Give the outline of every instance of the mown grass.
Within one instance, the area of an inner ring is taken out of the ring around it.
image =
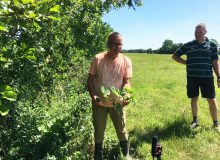
[[[127,54],[127,56],[131,58],[133,65],[133,77],[131,81],[133,88],[135,91],[134,95],[136,99],[136,107],[131,104],[127,107],[127,127],[131,144],[131,153],[134,159],[152,159],[150,151],[151,149],[151,140],[154,135],[158,136],[159,140],[163,147],[163,152],[162,159],[167,160],[216,160],[220,159],[220,136],[212,127],[212,120],[209,112],[209,108],[206,99],[199,98],[199,116],[200,126],[194,130],[190,128],[190,123],[192,119],[191,113],[190,102],[186,94],[186,77],[185,66],[177,63],[171,59],[171,55]],[[117,140],[112,123],[108,123],[106,131],[106,139],[109,140],[109,136],[113,137],[112,139]],[[217,100],[220,101],[219,97],[220,93],[219,89],[216,88],[217,94]]]

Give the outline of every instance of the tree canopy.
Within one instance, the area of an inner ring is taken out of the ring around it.
[[[102,15],[109,12],[112,9],[116,9],[126,5],[130,6],[141,5],[140,0],[122,0],[118,1],[110,0],[94,0],[90,1],[84,0],[4,0],[0,2],[0,37],[1,41],[0,46],[0,84],[1,88],[0,93],[2,95],[0,99],[0,114],[6,114],[9,110],[9,104],[17,99],[24,97],[29,98],[34,97],[37,92],[45,87],[49,87],[54,83],[55,74],[65,72],[74,65],[74,61],[79,57],[89,57],[94,54],[105,49],[107,35],[113,30],[107,23],[102,22]],[[27,94],[27,90],[32,92]]]

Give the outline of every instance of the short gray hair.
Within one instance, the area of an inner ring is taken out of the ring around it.
[[[200,28],[200,27],[205,29],[205,31],[207,31],[206,26],[206,24],[204,23],[199,23],[196,27],[196,28]]]

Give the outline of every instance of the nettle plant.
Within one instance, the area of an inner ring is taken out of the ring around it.
[[[120,112],[122,110],[122,106],[124,102],[128,102],[129,103],[131,102],[135,104],[135,100],[133,94],[132,96],[133,90],[133,89],[129,87],[125,87],[121,89],[116,88],[113,86],[111,86],[111,89],[108,89],[103,86],[101,88],[102,95],[103,93],[104,101],[111,101],[113,102],[113,106],[117,112]]]

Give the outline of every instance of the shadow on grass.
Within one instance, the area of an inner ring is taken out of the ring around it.
[[[160,128],[156,125],[155,128],[150,128],[146,127],[145,129],[138,128],[138,126],[129,132],[129,136],[131,140],[130,143],[131,149],[130,147],[130,152],[132,156],[133,156],[137,155],[136,150],[141,144],[146,143],[151,144],[153,136],[157,136],[159,140],[159,141],[164,140],[176,138],[176,139],[185,137],[189,138],[193,138],[199,131],[198,129],[194,130],[190,127],[189,122],[182,118],[179,118],[172,122],[168,122],[168,123],[164,125],[166,127]],[[105,149],[105,159],[110,160],[119,160],[121,159],[120,154],[120,145],[118,144],[114,140],[114,144],[113,142],[109,143],[107,147]]]
[[[143,130],[144,129],[135,128],[131,131],[130,132],[130,138],[134,138],[136,140],[132,141],[131,142],[131,147],[135,150],[140,144],[145,143],[149,143],[151,144],[153,135],[154,136],[157,136],[159,140],[164,140],[172,138],[181,138],[185,137],[192,138],[199,132],[197,130],[193,130],[190,126],[188,122],[184,119],[177,119],[173,122],[170,122],[166,124],[164,128],[160,128],[156,126],[155,128],[146,128]]]

